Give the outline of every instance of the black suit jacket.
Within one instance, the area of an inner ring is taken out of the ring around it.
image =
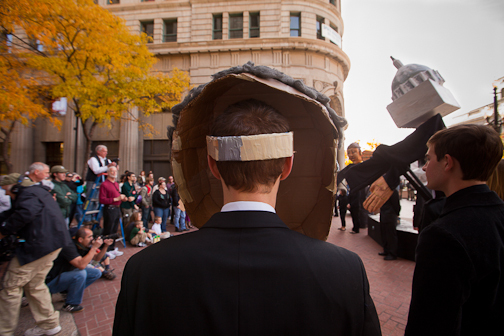
[[[257,211],[238,211],[215,214],[199,231],[170,238],[154,245],[131,257],[125,268],[114,321],[114,335],[335,335],[380,335],[380,327],[375,308],[369,293],[368,281],[362,262],[356,254],[331,244],[313,239],[291,230],[273,213]]]

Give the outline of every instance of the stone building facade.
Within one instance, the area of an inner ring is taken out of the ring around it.
[[[123,19],[133,33],[146,32],[152,39],[148,47],[159,60],[155,66],[155,70],[169,73],[175,67],[190,74],[191,84],[196,85],[208,82],[214,73],[249,61],[274,68],[304,82],[331,98],[331,106],[339,115],[344,116],[343,84],[349,72],[350,60],[341,47],[341,37],[344,30],[340,0],[219,0],[155,0],[151,1],[133,0],[97,0],[97,3]],[[121,172],[126,169],[137,172],[153,170],[155,176],[166,176],[171,174],[169,144],[165,128],[171,124],[171,113],[161,113],[143,119],[153,125],[157,132],[153,137],[146,137],[135,122],[128,121],[114,122],[110,128],[99,128],[93,138],[93,144],[104,143],[109,147],[109,157],[120,157]],[[77,136],[75,132],[75,119],[70,110],[63,118],[63,126],[60,132],[40,119],[34,128],[19,127],[13,138],[11,149],[15,171],[22,171],[30,163],[36,160],[61,165],[81,173],[85,162],[83,134],[79,126]],[[343,165],[344,155],[342,150],[338,159]]]

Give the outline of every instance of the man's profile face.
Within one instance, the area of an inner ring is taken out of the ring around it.
[[[55,174],[57,181],[61,181],[60,182],[65,180],[66,176],[66,173],[57,173]]]
[[[425,171],[427,180],[427,188],[432,190],[436,190],[443,191],[444,179],[444,162],[445,162],[444,158],[439,161],[435,153],[434,145],[429,145],[429,148],[425,157],[427,163],[421,168]]]
[[[36,169],[33,174],[35,182],[39,182],[43,180],[48,178],[50,173],[49,171],[49,167],[48,166],[41,170]]]
[[[108,150],[109,149],[103,148],[97,151],[98,156],[105,158],[107,156]]]
[[[349,158],[352,162],[356,164],[362,162],[362,157],[359,148],[350,148],[348,149],[347,150],[347,154]]]
[[[128,181],[133,182],[136,180],[136,176],[133,174],[132,174],[128,177]]]
[[[168,183],[173,183],[174,179],[173,181],[173,176],[169,176],[168,179]]]
[[[93,233],[91,230],[87,229],[84,231],[86,232],[85,236],[78,239],[79,243],[85,247],[89,247],[91,244],[93,240]]]

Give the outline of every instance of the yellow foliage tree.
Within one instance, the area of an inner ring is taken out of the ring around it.
[[[25,59],[20,55],[16,53],[10,52],[12,46],[10,38],[7,34],[2,34],[0,44],[0,137],[3,141],[2,146],[2,156],[8,173],[12,172],[12,165],[10,157],[9,145],[12,133],[18,123],[28,125],[30,120],[33,120],[39,117],[45,117],[51,120],[58,128],[62,122],[53,116],[48,108],[48,104],[44,103],[44,97],[47,87],[44,85],[42,80],[38,81],[34,80],[32,70],[26,67]]]
[[[136,107],[145,115],[168,109],[180,101],[184,92],[190,88],[190,79],[187,73],[174,69],[170,76],[163,73],[154,73],[150,70],[157,60],[147,48],[147,36],[143,33],[139,35],[132,34],[125,25],[122,19],[115,16],[91,0],[3,0],[3,9],[0,9],[0,17],[2,28],[12,36],[12,43],[18,47],[18,52],[23,55],[25,64],[28,68],[40,71],[51,84],[50,93],[52,98],[67,97],[69,107],[81,121],[87,142],[86,157],[91,151],[91,141],[96,127],[100,124],[110,126],[111,120],[124,118],[140,120],[129,112]],[[27,38],[33,43],[26,43]]]

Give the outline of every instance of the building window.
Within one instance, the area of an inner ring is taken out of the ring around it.
[[[323,37],[322,32],[322,26],[324,23],[324,18],[319,16],[317,16],[316,19],[316,25],[317,39],[325,40],[325,37]]]
[[[237,38],[243,38],[243,13],[238,13],[240,14],[230,14],[229,17],[229,37],[230,39]]]
[[[29,38],[28,40],[28,44],[29,44],[31,48],[41,52],[43,51],[43,46],[41,45],[39,40],[35,38]]]
[[[63,142],[45,142],[46,155],[45,159],[45,163],[51,167],[55,165],[62,165],[63,157],[64,146]]]
[[[1,44],[5,44],[6,47],[10,47],[12,46],[13,36],[12,34],[5,31],[3,31],[0,36],[0,42]]]
[[[336,32],[338,33],[338,27],[331,23],[330,22],[330,27]],[[338,45],[332,41],[329,41],[332,43],[336,45]]]
[[[144,140],[143,143],[144,148],[143,157],[143,169],[147,172],[152,171],[155,177],[162,176],[166,178],[172,175],[172,171],[170,161],[171,153],[171,149],[169,140]]]
[[[256,38],[260,37],[260,13],[258,12],[256,13],[250,13],[249,16],[249,37],[252,38]]]
[[[213,38],[214,40],[218,39],[222,39],[222,14],[214,14],[213,17]]]
[[[176,42],[177,40],[177,19],[171,19],[169,20],[164,20],[164,25],[163,42]]]
[[[148,43],[153,43],[154,31],[154,21],[144,21],[146,22],[141,22],[141,31],[151,38],[148,39]]]
[[[301,36],[301,13],[290,13],[290,36],[292,37]]]
[[[120,4],[120,0],[107,0],[107,3],[110,4]]]
[[[336,0],[329,0],[330,4],[334,5],[335,7],[336,5]]]

